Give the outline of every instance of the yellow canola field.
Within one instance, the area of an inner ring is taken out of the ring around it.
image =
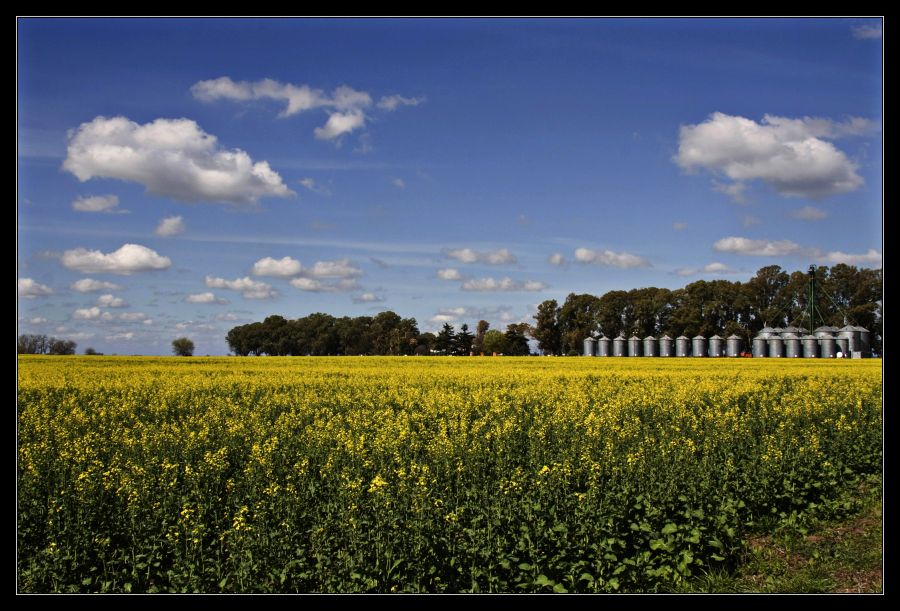
[[[273,592],[662,591],[697,573],[733,562],[748,532],[819,512],[841,512],[846,492],[867,475],[882,472],[881,360],[493,358],[402,357],[284,358],[24,357],[18,359],[18,580],[20,592],[119,591]]]

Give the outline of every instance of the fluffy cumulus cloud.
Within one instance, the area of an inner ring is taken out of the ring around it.
[[[117,250],[109,253],[81,248],[65,251],[60,258],[62,265],[69,269],[84,273],[106,273],[124,275],[128,275],[139,272],[168,269],[171,265],[171,260],[144,246],[136,244],[125,244]]]
[[[122,308],[127,307],[130,305],[123,299],[110,294],[105,294],[98,297],[96,305],[100,307],[115,308]]]
[[[330,281],[325,281],[312,277],[305,276],[295,278],[290,281],[290,284],[297,289],[309,292],[345,292],[359,290],[361,285],[353,278],[346,278]]]
[[[121,332],[105,336],[107,341],[130,341],[134,339],[136,334],[133,332]]]
[[[105,281],[101,281],[89,278],[83,278],[71,284],[70,288],[75,291],[83,293],[120,290],[122,287],[113,283]]]
[[[118,209],[119,199],[116,195],[105,195],[103,196],[85,196],[77,198],[72,204],[72,209],[79,212],[112,213],[124,213],[128,211]]]
[[[469,264],[474,263],[481,263],[493,265],[513,264],[517,262],[516,257],[510,253],[509,249],[503,248],[492,251],[477,251],[470,248],[460,248],[458,249],[445,249],[441,252],[445,257],[454,259],[460,262]]]
[[[734,182],[719,189],[733,196],[740,196],[743,183],[760,179],[782,195],[817,199],[855,190],[863,184],[863,179],[856,173],[857,166],[829,141],[845,136],[865,134],[874,128],[868,119],[853,117],[843,122],[811,117],[796,119],[767,115],[759,122],[744,117],[715,112],[703,123],[680,127],[679,150],[673,161],[687,171],[706,170],[730,179]]]
[[[552,254],[548,258],[548,262],[552,265],[558,266],[562,266],[566,264],[566,260],[563,254],[557,252]]]
[[[216,137],[205,132],[194,121],[187,119],[159,119],[142,125],[120,116],[111,118],[99,116],[90,122],[84,123],[70,134],[67,155],[62,167],[83,182],[93,178],[111,178],[142,184],[149,193],[181,201],[196,202],[205,201],[238,204],[253,204],[263,197],[286,197],[294,194],[282,181],[281,177],[264,161],[254,162],[247,153],[239,149],[225,149],[219,146]]]
[[[874,249],[870,249],[865,253],[846,253],[839,251],[829,251],[821,260],[828,263],[833,264],[841,263],[858,266],[879,268],[882,264],[882,254]]]
[[[802,254],[808,250],[791,240],[780,240],[776,241],[755,239],[735,236],[729,236],[716,241],[713,246],[716,251],[743,255],[760,256],[770,256],[768,257]]]
[[[650,266],[650,262],[639,256],[625,252],[618,253],[610,250],[594,250],[582,247],[575,250],[575,261],[584,264],[592,264],[606,266],[623,268],[624,269],[646,267]]]
[[[306,189],[314,193],[327,196],[331,195],[330,189],[320,184],[311,177],[306,177],[299,180],[298,183]]]
[[[171,216],[162,218],[155,230],[156,235],[163,237],[169,237],[181,234],[186,231],[186,225],[181,216]]]
[[[217,297],[213,292],[204,292],[202,293],[190,294],[185,297],[185,302],[197,304],[209,304],[224,305],[230,303],[226,299]]]
[[[278,116],[282,118],[318,108],[326,109],[329,115],[325,125],[315,128],[314,133],[317,139],[339,141],[342,136],[363,127],[368,119],[366,112],[373,102],[370,94],[345,85],[336,88],[329,94],[323,90],[304,85],[284,83],[271,79],[264,79],[257,81],[234,81],[230,77],[225,76],[214,79],[199,81],[190,88],[193,96],[200,101],[209,102],[228,100],[236,102],[246,102],[254,100],[273,100],[286,104]],[[424,102],[425,98],[410,98],[398,95],[382,96],[376,107],[386,111],[392,111],[402,106],[415,106]]]
[[[53,290],[48,286],[41,284],[30,278],[19,278],[17,285],[17,293],[20,298],[30,299],[49,295],[53,293]]]
[[[445,268],[443,269],[439,269],[436,274],[437,278],[444,280],[451,281],[456,281],[463,280],[463,275],[457,269],[453,268]]]
[[[222,278],[210,276],[206,276],[205,281],[206,286],[210,288],[218,288],[231,290],[240,292],[243,297],[247,299],[270,299],[277,296],[279,293],[268,284],[263,282],[254,280],[249,277],[238,278],[233,280],[227,280]]]
[[[388,111],[393,111],[402,106],[418,106],[426,101],[426,97],[415,97],[411,98],[398,95],[391,95],[389,96],[383,96],[377,104],[378,108]]]
[[[505,305],[485,307],[462,307],[442,308],[433,316],[428,321],[433,325],[439,326],[448,323],[462,322],[465,319],[473,322],[481,319],[485,319],[505,323],[509,322],[513,320],[512,310],[511,306]]]
[[[461,287],[463,291],[482,292],[501,292],[524,291],[540,291],[548,287],[542,282],[530,280],[526,281],[516,281],[508,277],[499,278],[489,277],[472,279],[463,283]]]
[[[362,275],[362,270],[355,265],[347,258],[333,261],[318,261],[310,268],[302,272],[310,277],[319,278],[354,278]]]
[[[141,312],[126,312],[122,313],[118,316],[119,320],[126,322],[141,322],[145,324],[152,322],[145,313]]]
[[[700,268],[689,267],[676,269],[675,274],[682,276],[690,276],[700,274],[712,274],[721,275],[735,273],[733,270],[726,265],[720,262],[712,262]]]
[[[112,314],[105,311],[101,311],[99,307],[93,306],[95,307],[76,309],[72,317],[77,320],[101,320],[105,321],[112,320],[113,318]]]
[[[253,267],[253,274],[257,276],[286,277],[292,277],[298,275],[302,270],[302,266],[299,261],[288,256],[279,259],[275,259],[271,257],[266,257],[257,261]]]
[[[366,292],[352,297],[353,303],[361,304],[370,303],[377,303],[385,301],[385,298],[370,292]]]
[[[791,216],[796,219],[813,221],[822,220],[828,216],[824,210],[811,206],[805,206],[791,212]]]

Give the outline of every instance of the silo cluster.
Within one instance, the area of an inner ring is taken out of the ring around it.
[[[763,327],[753,340],[753,357],[786,358],[835,358],[839,355],[843,357],[866,358],[871,355],[869,331],[862,327],[847,325],[839,329],[828,325],[819,327],[809,334],[806,329],[791,326],[784,328]]]
[[[708,357],[740,357],[742,352],[741,338],[735,334],[725,338],[715,335],[708,339],[701,335],[691,338],[682,335],[675,339],[666,334],[657,338],[651,335],[641,339],[636,334],[627,339],[621,334],[611,340],[604,335],[598,338],[588,337],[584,339],[584,355],[602,357]]]

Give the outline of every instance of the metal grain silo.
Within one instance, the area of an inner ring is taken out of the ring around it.
[[[786,333],[793,333],[799,336],[805,333],[805,329],[791,325],[782,329],[781,330],[782,337]]]
[[[763,358],[768,356],[768,342],[774,333],[774,328],[767,326],[760,330],[753,340],[752,345],[752,353],[754,358]]]
[[[832,334],[828,333],[820,333],[816,333],[820,349],[820,354],[822,358],[836,358],[837,346],[836,340]]]
[[[643,339],[643,352],[644,356],[649,357],[653,357],[658,356],[658,346],[656,338],[650,335]]]
[[[837,328],[830,326],[822,326],[815,329],[813,333],[816,337],[820,339],[826,335],[830,335],[833,337],[841,330]]]
[[[732,358],[740,356],[741,352],[741,338],[735,334],[733,334],[726,339],[726,356]]]
[[[596,352],[597,342],[595,338],[591,337],[586,337],[583,341],[583,356],[595,356]]]
[[[862,353],[862,358],[867,358],[871,357],[870,331],[860,326],[856,326],[855,328],[859,333],[859,349]]]
[[[837,346],[837,350],[841,357],[848,358],[850,357],[850,352],[849,345],[850,339],[846,337],[837,337],[835,340]]]
[[[675,343],[675,351],[676,357],[689,357],[691,353],[690,350],[691,348],[690,339],[683,335],[676,338]]]
[[[664,335],[659,338],[659,357],[671,357],[675,355],[674,346],[674,341],[669,335]]]
[[[641,340],[636,335],[632,335],[628,341],[628,357],[637,357],[641,356]]]
[[[609,357],[611,354],[611,345],[612,341],[604,335],[599,338],[598,342],[597,357]]]
[[[839,346],[841,343],[841,339],[847,339],[847,349],[843,351],[846,353],[857,351],[859,350],[860,338],[860,333],[855,326],[847,325],[840,329],[837,337]]]
[[[788,358],[800,358],[803,354],[800,337],[796,333],[790,332],[783,332],[780,337],[784,343],[785,351],[785,356]]]
[[[803,358],[818,358],[819,354],[819,341],[815,335],[809,334],[803,336],[801,339],[803,350]]]
[[[692,355],[695,357],[702,357],[707,355],[707,343],[706,338],[701,335],[697,335],[692,340]]]
[[[724,339],[716,334],[709,338],[708,354],[710,357],[716,358],[724,356]]]
[[[627,343],[624,337],[621,334],[613,340],[613,355],[617,357],[623,357],[627,355],[627,349],[626,345]]]
[[[784,343],[780,335],[773,332],[768,340],[768,351],[769,357],[776,358],[784,357]]]

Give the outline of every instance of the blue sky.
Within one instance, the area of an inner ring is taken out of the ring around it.
[[[882,40],[879,20],[62,20],[26,19],[18,21],[18,331],[66,337],[108,353],[167,354],[175,336],[192,337],[200,354],[225,354],[227,329],[276,313],[292,318],[319,311],[356,317],[388,309],[416,318],[422,331],[486,318],[495,328],[530,318],[539,302],[569,294],[651,286],[675,288],[699,278],[745,280],[764,264],[804,270],[810,263],[880,267],[882,255]]]

